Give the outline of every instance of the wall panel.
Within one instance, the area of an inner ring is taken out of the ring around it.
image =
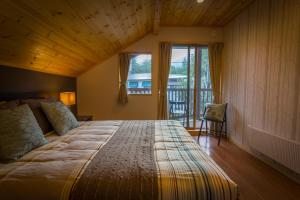
[[[238,16],[224,28],[224,38],[225,44],[223,78],[223,93],[224,101],[229,102],[229,127],[232,139],[241,144],[247,146],[247,137],[251,137],[248,132],[248,125],[278,136],[295,141],[300,142],[300,98],[299,94],[300,64],[299,60],[300,54],[300,0],[261,0],[255,2]]]

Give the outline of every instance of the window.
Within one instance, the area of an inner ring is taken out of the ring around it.
[[[152,80],[152,58],[151,54],[132,54],[131,57],[127,83],[127,90],[128,94],[151,94]]]
[[[208,47],[199,45],[178,45],[172,47],[172,53],[170,71],[167,91],[169,106],[169,115],[170,119],[178,120],[186,127],[190,129],[199,128],[201,115],[204,111],[205,103],[212,103],[212,93],[210,75],[209,70]]]

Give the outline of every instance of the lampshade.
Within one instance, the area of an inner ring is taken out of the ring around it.
[[[76,102],[75,92],[63,92],[61,93],[60,94],[60,101],[62,101],[66,106],[70,106],[75,104]]]

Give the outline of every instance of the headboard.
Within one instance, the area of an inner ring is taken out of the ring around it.
[[[51,97],[58,98],[60,92],[72,91],[76,91],[76,78],[49,74],[11,67],[0,66],[0,101],[7,101],[16,99],[39,98],[44,98]],[[76,105],[72,108],[76,113]]]

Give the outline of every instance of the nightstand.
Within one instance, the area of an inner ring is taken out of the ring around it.
[[[93,120],[93,116],[91,115],[78,115],[77,118],[78,121],[92,121]]]

